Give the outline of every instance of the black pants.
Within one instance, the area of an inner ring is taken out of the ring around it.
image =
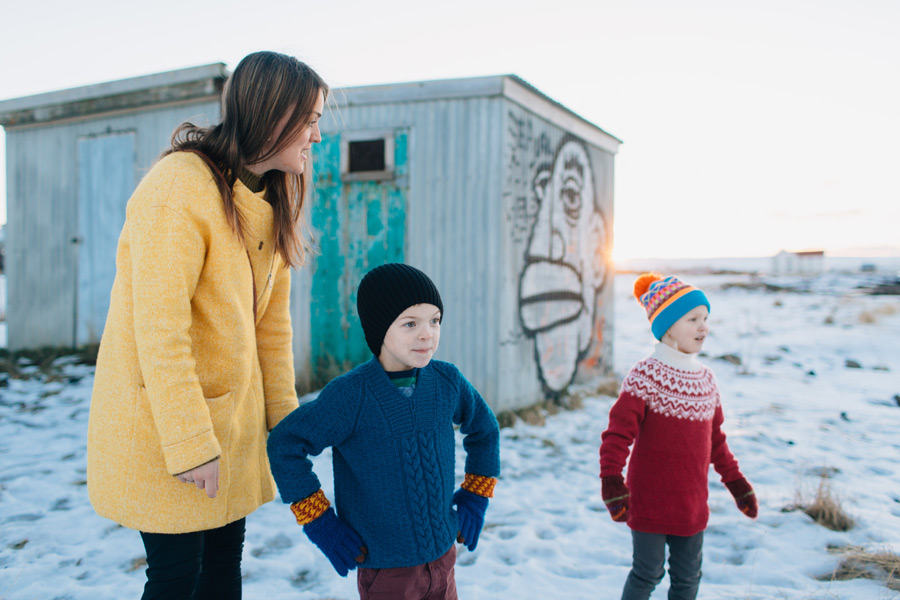
[[[161,534],[140,532],[147,555],[147,577],[142,600],[241,600],[241,563],[246,519],[241,519],[218,529],[181,534]]]

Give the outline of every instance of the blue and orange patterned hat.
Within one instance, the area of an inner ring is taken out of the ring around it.
[[[633,294],[645,309],[651,325],[651,330],[656,340],[661,340],[666,331],[677,321],[687,313],[698,306],[705,305],[710,310],[710,304],[703,291],[687,284],[673,276],[665,277],[657,273],[644,273],[634,283]]]

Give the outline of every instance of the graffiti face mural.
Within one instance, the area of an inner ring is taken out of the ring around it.
[[[604,284],[606,276],[606,229],[605,220],[599,208],[593,173],[586,148],[580,141],[567,136],[559,145],[551,162],[539,164],[534,171],[532,187],[538,209],[529,240],[519,287],[519,308],[521,321],[526,334],[535,338],[535,353],[542,380],[551,393],[564,390],[573,380],[579,361],[588,350],[593,335],[597,296]]]

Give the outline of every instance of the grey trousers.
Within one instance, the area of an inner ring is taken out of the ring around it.
[[[627,578],[622,595],[622,600],[647,600],[664,575],[665,549],[669,545],[669,563],[670,585],[668,596],[669,600],[695,600],[698,592],[701,575],[703,532],[688,537],[662,534],[652,534],[632,530],[633,544],[633,566]]]

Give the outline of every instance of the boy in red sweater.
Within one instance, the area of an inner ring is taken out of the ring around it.
[[[625,584],[621,600],[646,600],[664,576],[665,546],[669,545],[670,600],[695,600],[700,583],[703,533],[708,521],[708,467],[712,463],[742,512],[750,518],[757,518],[758,500],[729,449],[722,429],[723,413],[714,373],[696,359],[709,330],[707,323],[710,304],[703,292],[674,278],[650,273],[641,275],[634,285],[634,294],[647,313],[657,344],[651,355],[635,364],[623,382],[619,397],[610,411],[608,428],[602,435],[600,454],[602,497],[614,521],[627,523],[633,534],[633,565]],[[621,475],[627,461],[627,482]],[[631,443],[635,446],[628,461]]]

